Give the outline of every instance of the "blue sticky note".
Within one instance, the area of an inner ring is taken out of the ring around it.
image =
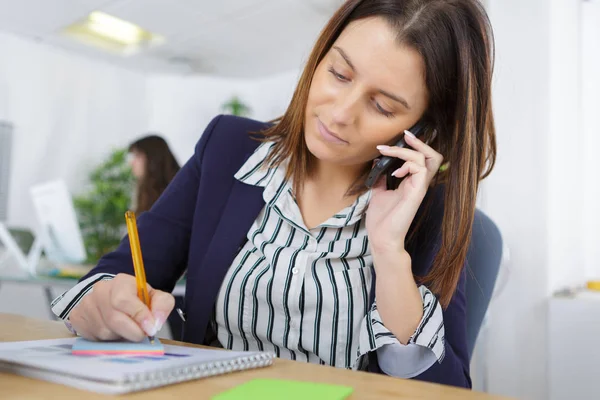
[[[77,338],[71,349],[72,354],[79,355],[114,354],[125,355],[164,355],[165,351],[163,345],[158,338],[154,339],[152,344],[147,337],[142,342],[119,341],[90,341],[83,338]]]

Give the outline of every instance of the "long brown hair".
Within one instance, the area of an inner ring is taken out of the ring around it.
[[[148,135],[130,144],[129,148],[129,152],[137,152],[145,155],[145,166],[143,176],[137,181],[136,194],[136,214],[149,210],[162,193],[173,178],[180,168],[168,145],[164,139],[157,135]]]
[[[311,53],[287,110],[277,123],[264,132],[265,139],[276,142],[268,161],[274,166],[289,158],[287,177],[300,184],[310,174],[314,158],[306,146],[303,135],[306,106],[311,83],[316,69],[342,31],[351,22],[370,17],[383,17],[397,33],[398,43],[414,48],[422,55],[425,65],[425,77],[430,103],[424,116],[430,128],[424,137],[430,145],[443,155],[448,167],[439,173],[434,184],[445,184],[445,196],[440,247],[429,273],[418,280],[428,284],[444,306],[448,305],[457,285],[469,246],[479,181],[487,176],[493,168],[496,155],[496,141],[491,99],[491,82],[493,67],[493,35],[486,12],[478,0],[347,0],[336,12],[322,31]],[[411,241],[420,225],[416,220],[406,241]]]

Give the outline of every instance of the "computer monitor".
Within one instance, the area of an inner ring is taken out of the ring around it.
[[[58,265],[65,264],[79,264],[84,262],[86,258],[86,253],[82,236],[71,197],[65,182],[61,180],[31,186],[30,191],[40,228],[36,231],[36,235],[46,256],[49,261]]]

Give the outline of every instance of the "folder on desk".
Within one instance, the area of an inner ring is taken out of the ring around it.
[[[0,372],[7,372],[67,385],[90,391],[111,394],[119,394],[149,389],[155,387],[242,370],[267,366],[273,363],[273,354],[264,352],[238,352],[197,348],[172,345],[164,345],[164,355],[118,355],[97,354],[77,355],[72,353],[72,347],[76,338],[0,343]]]

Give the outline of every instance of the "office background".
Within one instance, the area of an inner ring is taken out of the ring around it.
[[[8,225],[35,227],[28,191],[31,185],[61,177],[75,194],[84,190],[88,172],[115,147],[123,146],[147,131],[160,132],[167,138],[180,163],[185,162],[207,123],[233,95],[249,106],[253,118],[266,120],[279,116],[287,106],[303,63],[319,31],[340,1],[272,0],[182,1],[178,2],[154,0],[18,1],[0,0],[0,119],[15,124],[8,205]],[[600,279],[600,170],[596,161],[600,138],[600,0],[486,0],[485,4],[495,32],[496,54],[494,105],[498,136],[498,162],[493,174],[482,184],[479,205],[501,228],[507,250],[488,318],[488,332],[484,348],[486,388],[489,392],[533,399],[544,399],[552,397],[553,343],[551,300],[557,291],[583,285],[589,279]],[[122,58],[65,42],[52,32],[93,9],[101,9],[166,35],[165,46],[148,56]],[[0,311],[47,318],[43,294],[35,289],[3,284],[0,288]],[[573,335],[587,341],[590,331],[574,331]],[[588,315],[600,325],[599,313]],[[595,366],[575,365],[571,368],[599,368]]]

